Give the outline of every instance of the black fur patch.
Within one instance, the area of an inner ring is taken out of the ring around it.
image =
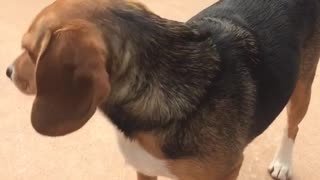
[[[250,0],[224,0],[204,10],[186,23],[177,22],[164,19],[142,8],[135,8],[125,5],[113,8],[98,22],[105,31],[106,40],[109,44],[110,54],[108,68],[111,80],[112,93],[108,101],[100,107],[105,114],[109,116],[114,124],[130,138],[136,132],[146,131],[154,133],[161,141],[163,151],[168,158],[175,159],[185,157],[203,157],[214,154],[217,159],[241,153],[246,145],[269,126],[285,106],[294,88],[298,75],[300,51],[312,31],[319,7],[319,1],[313,0],[308,1],[302,0],[281,1],[277,0],[264,1]],[[142,108],[145,112],[139,112]]]

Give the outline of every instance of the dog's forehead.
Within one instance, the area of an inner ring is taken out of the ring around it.
[[[22,41],[21,43],[23,48],[31,50],[30,48],[34,47],[35,44],[38,38],[39,38],[47,31],[54,28],[56,26],[60,23],[58,17],[57,19],[55,13],[47,13],[45,14],[40,15],[42,16],[37,16],[37,17],[33,22],[26,33],[23,36]]]
[[[24,35],[22,39],[22,47],[24,48],[33,47],[34,44],[39,37],[45,32],[49,30],[51,31],[55,31],[63,21],[67,21],[68,19],[77,18],[83,18],[80,16],[84,16],[84,13],[81,14],[79,11],[84,10],[86,6],[80,7],[79,6],[85,1],[83,0],[66,0],[60,1],[62,0],[57,0],[42,10],[35,18]]]

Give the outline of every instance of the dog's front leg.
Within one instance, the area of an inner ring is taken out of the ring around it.
[[[157,180],[157,177],[152,177],[144,175],[138,172],[137,175],[137,179],[140,180]]]

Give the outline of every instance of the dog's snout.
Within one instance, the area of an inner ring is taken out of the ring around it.
[[[11,66],[7,68],[6,73],[7,77],[11,79],[11,78],[13,71],[12,67]]]

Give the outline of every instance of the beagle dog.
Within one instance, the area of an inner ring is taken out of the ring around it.
[[[118,130],[118,138],[120,149],[128,163],[136,169],[138,180],[155,180],[157,176],[165,176],[173,179],[188,180],[236,180],[243,160],[243,151],[250,142],[266,130],[288,103],[288,121],[279,150],[269,168],[271,176],[276,179],[285,180],[292,176],[291,162],[292,150],[298,130],[298,125],[306,114],[310,100],[312,83],[315,75],[320,51],[320,0],[223,0],[207,8],[186,22],[173,21],[157,16],[140,3],[123,0],[57,0],[39,13],[24,36],[22,42],[23,52],[7,70],[7,75],[22,92],[35,96],[31,116],[31,123],[35,130],[41,134],[49,136],[62,136],[75,131],[84,126],[98,108],[104,112]]]

